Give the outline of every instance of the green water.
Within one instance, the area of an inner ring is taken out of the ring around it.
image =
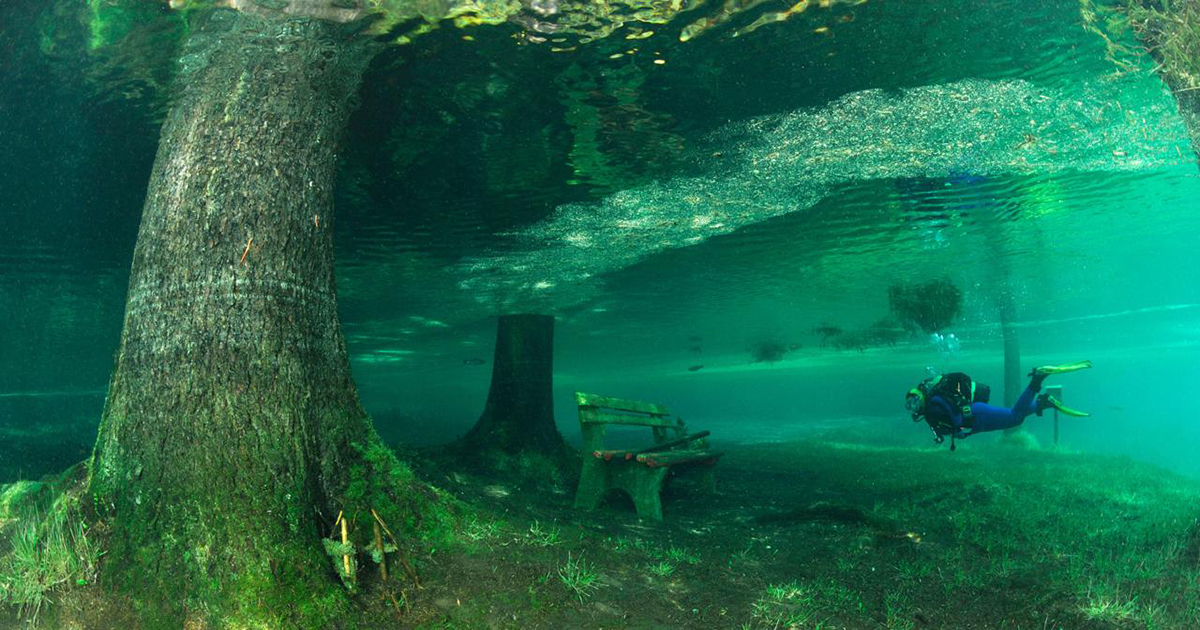
[[[930,369],[968,372],[1003,396],[1002,294],[1014,296],[1022,367],[1091,358],[1096,369],[1055,379],[1068,403],[1093,415],[1060,421],[1059,446],[1063,451],[1121,455],[1200,479],[1200,400],[1200,169],[1175,99],[1146,57],[1124,74],[1107,58],[1103,40],[1082,28],[1078,0],[954,0],[922,2],[872,1],[817,9],[732,37],[760,16],[788,8],[778,1],[752,8],[684,43],[682,29],[721,4],[701,5],[660,26],[629,22],[612,34],[558,53],[523,21],[458,29],[451,24],[379,53],[367,73],[344,142],[337,179],[335,248],[339,309],[362,402],[387,440],[414,445],[447,443],[473,426],[488,394],[497,315],[521,311],[555,314],[555,416],[563,436],[578,444],[574,390],[657,401],[727,443],[777,442],[832,431],[875,433],[903,446],[928,447],[930,433],[907,418],[902,395]],[[7,0],[0,5],[0,450],[2,482],[59,471],[90,453],[121,331],[130,263],[162,118],[171,102],[181,31],[176,23],[93,49],[83,8],[67,2]],[[822,341],[822,325],[855,334],[889,315],[888,287],[947,277],[964,293],[963,313],[944,332],[956,341],[937,343],[925,332],[843,348]],[[1055,441],[1052,419],[1033,417],[1024,425],[1044,448]],[[766,341],[789,349],[775,361],[756,361],[752,350]],[[163,3],[147,2],[147,23],[170,13]],[[1000,440],[985,434],[960,444],[966,450]]]

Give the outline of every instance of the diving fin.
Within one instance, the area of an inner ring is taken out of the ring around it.
[[[1089,360],[1082,361],[1070,364],[1045,366],[1036,367],[1030,372],[1029,376],[1040,376],[1044,377],[1054,374],[1058,374],[1071,372],[1079,370],[1092,368],[1094,364]]]
[[[1067,407],[1060,401],[1049,394],[1043,393],[1036,398],[1036,415],[1041,416],[1043,411],[1047,409],[1052,408],[1066,415],[1076,417],[1089,417],[1090,413],[1077,410]]]

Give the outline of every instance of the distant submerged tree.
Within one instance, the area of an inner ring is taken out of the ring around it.
[[[920,330],[930,334],[942,331],[949,327],[961,313],[963,300],[962,291],[947,278],[941,278],[918,284],[895,283],[888,288],[889,308],[900,324],[910,331]]]
[[[576,469],[568,448],[555,425],[553,403],[553,351],[554,317],[541,314],[509,314],[499,316],[490,388],[483,413],[474,426],[456,446],[465,458],[488,469],[524,476],[529,479],[564,478]]]
[[[889,316],[877,320],[867,327],[843,331],[839,329],[828,339],[828,343],[838,350],[856,350],[863,353],[869,348],[875,348],[895,345],[909,334],[894,318]]]
[[[787,353],[799,348],[799,344],[787,344],[775,338],[766,338],[756,342],[751,346],[750,351],[752,363],[774,363],[782,360]]]
[[[1003,344],[1003,405],[1012,407],[1025,386],[1021,368],[1020,337],[1018,325],[1019,309],[1011,261],[1013,257],[1013,244],[1020,234],[1038,230],[1037,225],[1018,225],[1006,212],[1004,206],[996,203],[992,195],[984,194],[992,180],[985,176],[969,173],[960,173],[947,180],[965,199],[952,205],[955,212],[976,217],[982,237],[981,247],[988,255],[979,257],[991,277],[987,285],[994,295]],[[1007,436],[1025,431],[1023,425],[1004,430]]]

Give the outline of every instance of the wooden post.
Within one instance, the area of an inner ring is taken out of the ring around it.
[[[1046,394],[1054,397],[1061,402],[1062,400],[1062,386],[1060,385],[1046,387]],[[1054,422],[1053,426],[1054,430],[1054,444],[1057,446],[1059,442],[1059,413],[1057,409],[1054,409]]]
[[[344,545],[348,543],[348,536],[346,520],[344,517],[340,519],[340,526],[341,540]],[[343,556],[344,569],[345,577],[348,579],[352,579],[351,572],[350,558],[348,554]]]

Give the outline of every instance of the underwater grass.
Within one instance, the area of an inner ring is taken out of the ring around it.
[[[900,546],[885,572],[912,589],[884,599],[881,614],[890,627],[907,627],[904,602],[951,596],[990,598],[992,585],[1000,583],[1037,584],[1045,602],[1070,610],[1082,620],[1160,628],[1200,627],[1200,564],[1189,550],[1200,504],[1200,484],[1176,474],[1123,458],[979,443],[953,454],[924,447],[881,447],[847,448],[845,443],[816,443],[795,447],[787,456],[805,460],[832,490],[854,495],[880,517],[910,530],[911,547]],[[852,552],[842,552],[829,574],[837,577],[855,569]]]
[[[497,538],[503,530],[503,523],[499,521],[486,518],[476,514],[469,514],[465,517],[462,536],[469,542],[476,543],[487,541]]]
[[[816,628],[823,627],[828,618],[836,614],[865,611],[865,607],[859,595],[843,585],[827,580],[818,580],[807,582],[792,581],[784,584],[774,584],[766,587],[763,594],[752,604],[751,615],[759,628],[782,628],[805,627],[809,624]]]
[[[542,525],[539,521],[535,520],[530,524],[526,538],[528,543],[535,546],[546,547],[554,546],[564,542],[561,533],[561,528],[556,525],[546,526]]]
[[[674,573],[676,565],[667,561],[660,561],[658,562],[649,564],[648,569],[649,573],[658,577],[668,577]]]
[[[567,561],[558,571],[560,580],[578,599],[582,603],[584,599],[591,596],[599,587],[599,575],[596,571],[594,565],[587,563],[580,557],[573,557],[569,552]]]
[[[679,547],[669,547],[665,553],[665,558],[676,564],[683,563],[694,565],[699,564],[700,560],[699,556],[689,550]]]
[[[94,580],[102,551],[88,533],[87,525],[80,516],[76,497],[64,494],[47,512],[35,507],[26,511],[14,527],[9,552],[0,558],[0,605],[15,606],[19,616],[26,619],[34,625],[40,613],[53,602],[52,595],[69,585],[85,586]]]
[[[1133,617],[1138,611],[1138,606],[1136,596],[1132,599],[1125,598],[1116,590],[1111,590],[1105,585],[1101,584],[1093,592],[1090,588],[1085,601],[1081,606],[1081,610],[1089,620],[1100,620],[1116,623]]]
[[[1200,90],[1200,4],[1190,0],[1117,0],[1114,4],[1101,3],[1096,0],[1080,0],[1081,14],[1084,28],[1102,38],[1105,42],[1108,58],[1123,72],[1138,70],[1139,65],[1135,61],[1141,54],[1131,43],[1128,36],[1132,31],[1141,41],[1141,45],[1157,60],[1159,72],[1167,77],[1176,92]]]

